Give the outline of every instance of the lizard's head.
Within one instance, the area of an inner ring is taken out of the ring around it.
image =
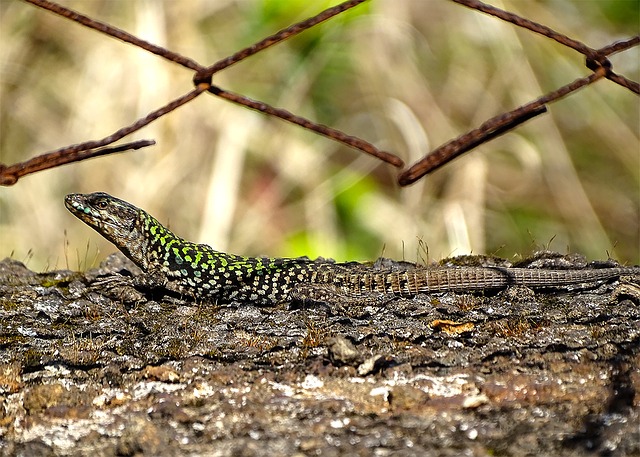
[[[139,251],[142,239],[140,227],[142,210],[124,201],[102,192],[87,194],[70,194],[65,197],[65,205],[69,211],[118,247],[121,251],[135,262],[139,264],[140,260],[136,255]]]

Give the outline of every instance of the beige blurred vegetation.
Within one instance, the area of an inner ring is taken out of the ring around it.
[[[469,253],[489,253],[511,258],[542,248],[581,253],[592,259],[614,257],[624,262],[639,263],[640,171],[638,96],[604,79],[548,107],[550,112],[487,144],[404,190],[395,185],[397,170],[368,156],[296,127],[205,94],[127,139],[156,139],[156,147],[82,162],[24,177],[13,187],[0,188],[0,257],[12,256],[37,270],[90,267],[115,249],[66,211],[61,201],[66,193],[105,191],[143,207],[185,238],[210,244],[217,249],[250,255],[330,257],[340,260],[366,260],[384,256],[422,261]],[[374,0],[216,75],[213,83],[356,135],[398,155],[409,165],[428,151],[490,118],[587,74],[581,56],[554,42],[450,2],[435,0]],[[150,54],[22,2],[0,0],[0,163],[13,163],[62,146],[106,136],[190,89],[191,72]],[[208,65],[280,29],[339,2],[231,0],[65,0],[63,4]],[[490,2],[546,25],[597,48],[638,33],[638,1],[516,1]],[[637,48],[613,57],[615,70],[640,81],[640,61]]]

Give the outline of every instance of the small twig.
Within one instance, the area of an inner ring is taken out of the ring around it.
[[[315,123],[305,118],[295,115],[284,109],[273,107],[265,103],[256,101],[240,95],[225,90],[215,86],[211,86],[208,91],[215,95],[237,104],[274,116],[312,131],[367,153],[397,167],[402,167],[404,164],[400,158],[391,153],[377,149],[374,145],[356,137],[348,135],[340,131],[327,126]]]
[[[203,70],[199,71],[194,77],[194,83],[210,82],[211,78],[215,73],[265,49],[298,34],[303,31],[329,19],[338,14],[346,10],[354,7],[367,0],[349,0],[343,3],[327,9],[313,17],[297,23],[278,32],[248,47],[241,50],[226,58],[219,61]]]
[[[152,44],[133,35],[127,32],[105,23],[90,18],[63,6],[46,0],[23,0],[29,3],[47,10],[85,26],[96,30],[125,42],[129,43],[183,66],[198,71],[205,68],[193,60],[159,46]]]
[[[440,167],[457,157],[487,141],[505,133],[516,126],[535,116],[544,113],[546,109],[545,105],[560,98],[605,76],[606,69],[602,68],[588,76],[577,80],[516,109],[488,120],[478,128],[470,131],[451,141],[437,148],[398,176],[398,181],[401,186],[405,186],[411,184],[423,176]]]
[[[58,150],[50,153],[46,153],[23,162],[7,166],[0,164],[0,185],[8,186],[16,183],[23,176],[43,170],[95,157],[131,150],[135,150],[157,144],[154,140],[141,140],[124,144],[119,146],[94,150],[81,150],[74,152],[70,152],[71,147]]]

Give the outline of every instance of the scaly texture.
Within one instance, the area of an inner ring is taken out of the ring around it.
[[[143,210],[105,193],[68,194],[64,204],[77,217],[100,233],[147,273],[149,283],[205,300],[218,302],[249,301],[264,304],[272,304],[308,297],[308,291],[316,286],[352,298],[364,297],[368,294],[379,293],[410,297],[423,292],[455,291],[460,292],[499,289],[514,285],[523,285],[534,288],[559,288],[575,284],[592,283],[625,275],[639,275],[640,268],[614,268],[563,270],[491,267],[419,268],[402,271],[386,271],[367,269],[361,264],[348,263],[344,264],[315,261],[305,258],[253,258],[219,252],[206,245],[193,243],[178,237]]]

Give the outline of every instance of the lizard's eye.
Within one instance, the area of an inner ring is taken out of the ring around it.
[[[96,205],[98,209],[106,209],[107,207],[107,202],[105,201],[98,201]]]

